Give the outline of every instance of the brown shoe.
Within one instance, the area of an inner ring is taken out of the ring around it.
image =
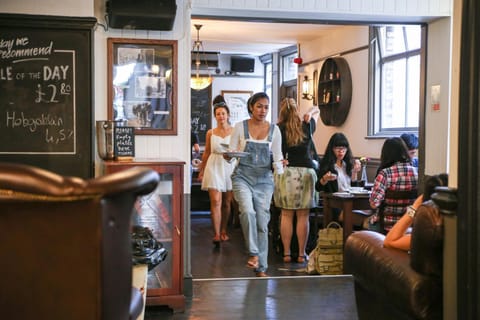
[[[268,277],[268,275],[264,272],[257,272],[256,275],[256,277]]]

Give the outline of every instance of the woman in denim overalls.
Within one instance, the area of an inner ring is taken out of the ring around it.
[[[248,156],[240,158],[237,166],[232,175],[232,182],[234,197],[239,206],[240,220],[249,256],[247,267],[254,269],[258,277],[265,277],[268,264],[268,225],[270,217],[270,204],[274,188],[271,155],[273,155],[273,166],[278,174],[283,173],[283,160],[281,150],[281,135],[277,126],[269,123],[265,118],[268,113],[269,99],[267,94],[260,92],[253,95],[248,101],[248,111],[251,117],[247,120],[236,124],[230,142],[230,148],[233,150],[249,152]]]

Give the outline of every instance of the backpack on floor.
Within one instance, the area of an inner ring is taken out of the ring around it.
[[[339,223],[332,221],[323,229],[319,230],[318,235],[317,246],[312,251],[309,256],[309,260],[305,271],[309,274],[326,274],[331,275],[343,273],[343,229]]]

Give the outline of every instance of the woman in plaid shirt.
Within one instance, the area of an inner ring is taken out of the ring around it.
[[[408,150],[405,144],[401,138],[396,137],[387,139],[382,147],[381,156],[381,163],[376,176],[370,197],[370,205],[373,209],[377,209],[381,205],[385,199],[386,190],[402,191],[407,191],[417,189],[418,177],[417,169],[412,165]],[[384,230],[380,230],[379,226],[378,215],[373,215],[370,219],[369,229],[385,233],[389,231],[395,223],[400,219],[409,203],[404,200],[389,200],[384,209]],[[405,202],[405,206],[397,206],[403,202]]]

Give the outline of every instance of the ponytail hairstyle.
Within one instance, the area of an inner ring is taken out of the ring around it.
[[[247,102],[247,109],[250,116],[252,115],[252,109],[256,102],[260,99],[265,98],[269,101],[270,101],[269,96],[264,92],[257,92],[250,97]]]
[[[303,131],[302,122],[299,116],[297,107],[296,102],[294,99],[288,97],[281,100],[279,119],[279,125],[285,126],[285,133],[286,143],[288,147],[295,146],[301,144],[305,137],[305,135]]]

